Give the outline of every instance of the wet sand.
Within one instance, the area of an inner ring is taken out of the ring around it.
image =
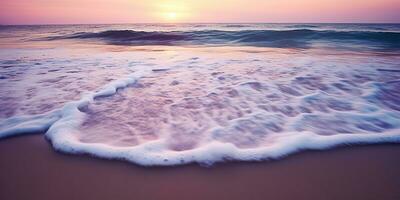
[[[332,199],[373,200],[393,200],[400,199],[400,146],[395,144],[351,147],[342,147],[334,150],[306,152],[296,154],[280,160],[255,163],[223,163],[207,168],[196,165],[192,165],[176,167],[160,167],[146,168],[120,161],[103,160],[87,156],[66,155],[54,151],[42,135],[30,135],[0,140],[0,199],[6,200],[49,199],[87,199],[142,199],[146,200],[159,199],[193,199],[233,199],[267,199],[282,200],[286,199],[307,200],[313,199],[326,200]]]

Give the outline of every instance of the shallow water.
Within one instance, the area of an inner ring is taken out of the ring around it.
[[[185,25],[168,27],[145,25],[94,26],[6,27],[1,29],[0,75],[0,137],[39,131],[44,131],[57,150],[73,153],[89,153],[100,157],[122,159],[144,165],[172,165],[192,162],[211,163],[227,159],[244,160],[259,160],[279,157],[303,149],[322,149],[349,143],[400,142],[400,52],[396,47],[399,27],[394,25],[298,25],[221,25]],[[109,42],[109,38],[99,37],[82,37],[82,34],[96,34],[111,30],[159,31],[163,34],[179,31],[187,34],[189,30],[201,31],[210,34],[211,30],[228,31],[230,35],[240,32],[240,38],[247,29],[265,32],[278,31],[292,31],[300,28],[331,33],[341,31],[340,34],[391,33],[395,39],[384,36],[349,41],[346,37],[303,39],[309,35],[296,36],[297,41],[304,40],[308,47],[285,45],[290,43],[280,40],[278,46],[265,35],[253,43],[230,43],[225,40],[215,42],[215,37],[208,35],[193,43],[184,43],[168,40],[160,46],[160,36],[141,38],[147,42],[142,44],[127,31],[128,35],[112,35],[112,41],[116,38],[124,43]]]

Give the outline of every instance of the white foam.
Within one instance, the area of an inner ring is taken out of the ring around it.
[[[73,134],[85,119],[85,114],[78,109],[91,103],[96,97],[107,96],[115,94],[118,89],[126,87],[133,83],[146,73],[141,72],[132,74],[125,78],[111,82],[98,91],[93,93],[88,94],[78,101],[67,103],[61,110],[57,110],[43,115],[18,117],[8,119],[1,122],[1,128],[0,137],[4,137],[31,132],[48,130],[45,135],[51,142],[55,149],[63,152],[77,154],[89,154],[103,158],[127,160],[127,161],[146,166],[161,165],[177,165],[195,162],[202,163],[208,165],[217,162],[227,160],[254,161],[279,158],[298,151],[308,149],[316,149],[318,150],[330,148],[340,145],[357,144],[367,144],[387,142],[400,142],[400,135],[397,130],[379,134],[340,134],[328,136],[319,135],[308,131],[296,132],[288,132],[275,136],[275,142],[271,145],[253,148],[240,148],[231,143],[227,143],[218,141],[209,141],[196,148],[183,151],[174,151],[169,149],[167,143],[167,139],[162,137],[157,140],[148,142],[132,147],[124,147],[114,146],[98,143],[84,143],[78,140]]]
[[[183,151],[172,151],[167,149],[165,141],[161,140],[150,142],[134,147],[118,147],[101,144],[94,144],[82,143],[74,140],[73,137],[68,137],[68,132],[60,132],[61,136],[51,137],[54,148],[64,152],[76,154],[91,154],[103,158],[124,160],[145,166],[162,165],[160,166],[178,165],[196,162],[208,165],[221,161],[229,160],[250,161],[257,161],[280,158],[293,153],[303,150],[321,150],[331,148],[339,145],[362,144],[371,144],[389,142],[400,142],[400,135],[395,133],[373,134],[369,135],[363,134],[350,134],[344,135],[322,136],[309,132],[304,132],[288,133],[281,137],[278,142],[271,146],[265,147],[245,149],[241,149],[230,143],[224,143],[215,141],[208,143],[201,147],[195,149]]]
[[[13,117],[0,121],[0,138],[27,133],[42,132],[47,130],[51,125],[51,130],[59,129],[57,127],[61,126],[62,128],[69,129],[78,126],[84,114],[79,111],[79,108],[83,107],[93,101],[96,97],[112,95],[116,93],[118,89],[126,87],[130,84],[134,83],[139,77],[143,75],[146,71],[142,71],[140,72],[133,73],[126,77],[122,79],[112,82],[108,84],[98,91],[93,93],[88,93],[78,101],[70,102],[63,106],[63,108],[59,110],[58,109],[44,114],[29,116],[19,116]]]
[[[37,133],[46,131],[47,129],[61,117],[61,112],[58,110],[56,110],[45,114],[30,116],[18,116],[10,118],[0,121],[0,138],[17,135],[31,133]]]
[[[208,133],[212,133],[220,128],[234,129],[242,120],[259,120],[261,115],[261,121],[279,124],[283,120],[287,127],[294,126],[292,130],[277,131],[265,137],[273,139],[272,143],[257,146],[241,147],[230,142],[216,139],[210,134],[206,135],[195,147],[178,151],[170,148],[170,135],[161,135],[157,139],[143,142],[135,146],[118,146],[101,143],[85,143],[76,137],[80,127],[89,116],[81,110],[94,103],[97,98],[115,95],[119,90],[133,84],[142,77],[152,73],[150,69],[138,71],[123,78],[111,82],[97,91],[85,94],[80,100],[67,103],[62,108],[40,115],[14,117],[0,121],[0,138],[8,137],[14,135],[46,131],[45,135],[51,142],[55,149],[63,152],[75,154],[90,154],[98,157],[110,159],[120,159],[146,166],[161,165],[177,165],[195,162],[206,164],[227,160],[254,161],[279,158],[298,151],[309,149],[319,150],[331,148],[339,145],[360,144],[368,144],[390,142],[400,143],[400,133],[398,127],[400,115],[388,112],[376,111],[371,113],[367,112],[356,115],[347,110],[333,111],[329,115],[319,111],[313,114],[320,118],[325,117],[333,120],[337,118],[355,121],[363,117],[367,118],[382,119],[390,125],[397,125],[392,129],[378,133],[373,133],[366,131],[355,132],[346,134],[325,135],[319,134],[311,128],[309,129],[295,131],[295,124],[305,125],[304,118],[312,115],[303,113],[296,116],[284,117],[284,114],[276,112],[269,115],[263,115],[253,102],[264,100],[265,94],[260,92],[257,84],[251,85],[252,80],[234,80],[237,74],[243,74],[248,69],[241,71],[233,63],[221,62],[223,66],[233,66],[234,70],[225,70],[233,74],[216,80],[222,82],[232,77],[232,84],[218,83],[217,87],[207,88],[205,95],[221,92],[217,89],[223,86],[229,89],[234,89],[245,94],[232,101],[235,106],[244,102],[250,104],[245,109],[253,109],[252,113],[230,120],[224,128],[214,121],[210,123],[211,128]],[[275,82],[258,81],[269,93],[280,93],[281,97],[291,97],[292,101],[282,102],[279,106],[303,104],[306,99],[314,99],[319,100],[323,103],[327,103],[326,92],[307,91],[301,97],[280,91],[276,84],[287,81],[294,77],[284,77]],[[192,77],[189,72],[193,69],[185,68],[180,75],[182,82],[189,82]],[[203,65],[210,65],[209,72],[218,66],[218,59],[204,61]],[[192,96],[186,97],[186,100],[204,97],[201,91]],[[279,65],[272,70],[278,71],[283,70],[281,58],[279,58]],[[309,61],[298,59],[295,63],[307,66]],[[203,98],[202,103],[210,99]],[[174,79],[167,79],[166,84]],[[197,90],[194,85],[190,90]],[[190,121],[183,121],[191,126]],[[352,96],[345,96],[352,100]],[[183,62],[179,65],[189,64]],[[199,88],[203,87],[199,82]],[[178,102],[173,105],[185,102]],[[239,71],[235,75],[235,70]]]

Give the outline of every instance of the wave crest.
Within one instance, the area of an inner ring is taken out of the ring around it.
[[[126,45],[224,45],[228,44],[235,45],[252,46],[294,48],[310,48],[316,44],[322,44],[336,47],[341,46],[350,47],[359,46],[375,48],[392,49],[400,49],[400,33],[396,32],[351,31],[334,31],[330,30],[322,31],[306,29],[295,29],[293,30],[253,30],[231,31],[212,30],[198,31],[171,31],[167,32],[157,31],[148,32],[144,31],[124,30],[110,30],[99,32],[81,32],[68,35],[51,37],[46,39],[54,40],[59,39],[85,39],[102,40],[109,44]]]

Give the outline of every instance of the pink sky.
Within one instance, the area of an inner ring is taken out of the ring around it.
[[[392,23],[400,23],[400,0],[186,0],[182,1],[174,0],[148,0],[144,1],[130,0],[0,0],[0,24],[37,24],[116,23],[141,23],[164,22],[275,22],[364,22],[377,23],[381,22]]]

